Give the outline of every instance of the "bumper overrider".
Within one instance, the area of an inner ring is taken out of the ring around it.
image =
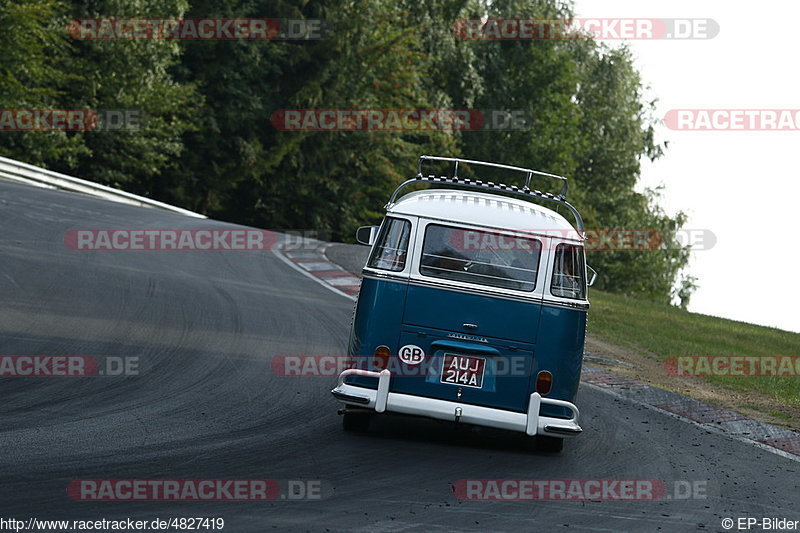
[[[346,369],[339,376],[337,386],[331,392],[336,399],[351,405],[373,409],[378,413],[389,412],[427,417],[437,419],[521,432],[531,436],[540,435],[556,437],[576,436],[582,432],[582,428],[578,425],[579,411],[575,405],[566,401],[542,397],[537,391],[530,395],[527,413],[523,413],[444,400],[390,392],[391,371],[387,370],[377,372],[358,369]],[[539,415],[542,403],[567,408],[572,414],[572,418],[564,419]],[[358,376],[378,378],[378,388],[374,389],[343,383],[347,376]]]

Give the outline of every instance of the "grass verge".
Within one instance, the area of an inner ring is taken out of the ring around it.
[[[673,356],[741,355],[746,356],[800,356],[800,334],[691,312],[635,298],[592,290],[590,296],[592,306],[589,315],[588,333],[606,342],[615,344],[663,362]],[[778,404],[800,407],[800,372],[790,376],[728,377],[690,378],[696,380],[704,380],[739,393],[755,393],[774,399]],[[667,384],[670,376],[664,367],[663,372]]]

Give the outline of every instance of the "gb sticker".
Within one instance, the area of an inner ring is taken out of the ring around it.
[[[409,344],[400,348],[399,353],[399,357],[402,362],[409,365],[416,365],[421,363],[424,359],[425,355],[422,349],[415,345]]]

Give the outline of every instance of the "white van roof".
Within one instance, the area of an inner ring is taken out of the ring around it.
[[[409,193],[387,208],[387,214],[409,215],[438,220],[520,232],[555,235],[572,240],[583,241],[573,226],[560,214],[552,210],[526,200],[479,192],[457,190],[429,189]]]

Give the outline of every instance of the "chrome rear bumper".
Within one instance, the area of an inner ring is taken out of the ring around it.
[[[582,428],[578,425],[579,411],[575,405],[567,401],[545,398],[535,392],[530,395],[527,413],[522,413],[450,401],[398,393],[389,392],[391,373],[387,369],[380,372],[355,369],[347,369],[340,374],[337,386],[331,392],[334,397],[344,402],[374,409],[377,413],[390,412],[422,416],[448,421],[458,421],[470,424],[522,432],[530,436],[541,435],[559,437],[580,435]],[[572,418],[564,419],[539,415],[541,404],[554,405],[568,409],[572,414]],[[374,389],[346,384],[343,380],[348,376],[364,376],[378,379],[378,388]]]

